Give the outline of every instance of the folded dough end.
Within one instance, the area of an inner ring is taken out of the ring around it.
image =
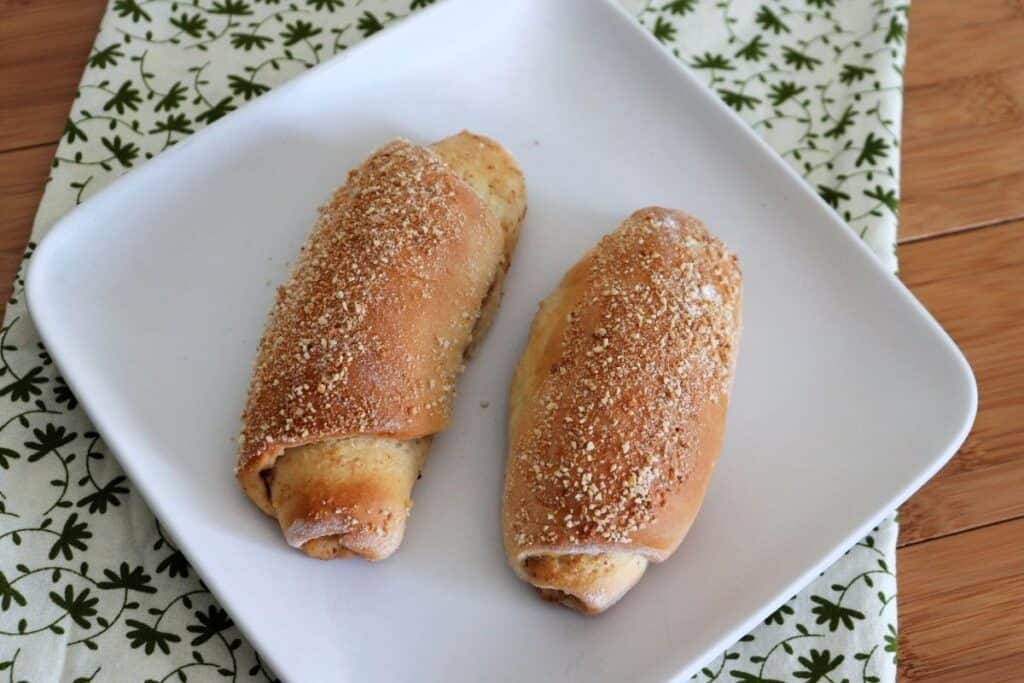
[[[513,157],[499,142],[483,136],[463,131],[430,145],[430,149],[480,196],[500,225],[504,240],[502,261],[483,303],[473,332],[471,341],[465,352],[466,359],[472,357],[495,319],[503,291],[505,276],[519,237],[520,228],[526,212],[526,192],[524,175]]]
[[[648,559],[640,554],[622,552],[606,552],[590,554],[545,554],[528,557],[523,561],[523,569],[529,580],[538,590],[543,599],[558,603],[588,615],[599,614],[613,605],[627,593],[642,577],[648,565]]]
[[[311,556],[323,559],[342,558],[357,555],[369,560],[384,560],[397,549],[403,537],[411,502],[411,491],[418,476],[430,443],[429,438],[405,441],[396,439],[372,437],[353,437],[316,443],[286,450],[266,476],[273,511],[289,544]]]
[[[520,227],[526,211],[526,193],[524,176],[515,159],[508,150],[495,140],[465,130],[431,145],[430,149],[464,181],[468,184],[485,203],[499,223],[506,240],[506,257],[511,254],[518,239]]]

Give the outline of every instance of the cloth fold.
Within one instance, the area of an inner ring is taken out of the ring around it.
[[[160,527],[95,432],[39,340],[24,306],[24,262],[0,330],[0,671],[14,681],[262,681],[274,678]],[[622,0],[624,4],[655,37],[758,131],[866,241],[886,267],[895,270],[899,133],[907,5],[893,0]],[[59,146],[26,253],[27,263],[37,242],[63,214],[120,175],[312,65],[322,62],[434,0],[111,0],[105,15]],[[897,649],[895,555],[897,524],[890,517],[811,584],[693,678],[703,681],[876,683],[894,680]]]

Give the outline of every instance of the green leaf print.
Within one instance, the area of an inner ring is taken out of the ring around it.
[[[12,602],[20,606],[24,607],[27,603],[24,595],[14,588],[7,579],[3,572],[0,572],[0,611],[7,611],[11,606]]]
[[[794,97],[802,93],[806,90],[806,86],[800,86],[792,81],[780,81],[772,86],[769,95],[769,99],[773,106],[777,107]]]
[[[726,104],[737,111],[741,112],[745,109],[754,109],[760,101],[759,98],[739,92],[726,89],[718,89],[718,94]]]
[[[157,627],[149,625],[134,619],[126,619],[125,624],[130,629],[125,633],[133,649],[143,648],[147,655],[151,655],[158,648],[166,655],[170,655],[170,644],[182,641],[181,636],[169,631],[160,631]]]
[[[128,494],[130,489],[122,485],[127,479],[123,476],[118,476],[92,493],[85,496],[77,502],[77,507],[87,506],[90,513],[103,514],[107,512],[108,506],[117,507],[121,504],[121,496]]]
[[[820,624],[827,623],[830,631],[836,631],[841,623],[848,630],[854,630],[854,620],[863,620],[866,616],[861,612],[851,608],[844,607],[837,603],[832,602],[820,596],[816,595],[811,597],[811,601],[817,605],[810,611],[817,616],[816,623]]]
[[[157,565],[156,571],[159,575],[166,571],[170,577],[188,577],[191,570],[190,565],[184,555],[181,551],[176,550],[169,554]]]
[[[865,139],[860,153],[855,162],[855,166],[859,168],[863,163],[874,164],[886,156],[889,149],[889,144],[885,139],[874,135],[874,133],[869,132]]]
[[[68,119],[65,126],[64,135],[69,143],[73,143],[77,140],[88,141],[88,137],[84,131],[77,125],[72,120]]]
[[[186,87],[179,82],[175,82],[166,93],[161,96],[154,108],[155,112],[168,111],[179,108],[186,98],[187,91]]]
[[[9,394],[13,401],[22,401],[26,402],[30,401],[33,396],[39,396],[43,394],[41,386],[50,382],[49,378],[41,375],[43,367],[37,367],[32,369],[23,376],[6,385],[0,389],[0,398]]]
[[[822,61],[815,57],[809,55],[787,46],[783,48],[783,59],[785,63],[791,66],[797,71],[805,69],[812,70],[817,66],[821,65]]]
[[[93,534],[88,530],[86,522],[78,522],[78,513],[73,513],[66,521],[56,540],[51,547],[49,553],[49,559],[54,561],[60,554],[66,560],[71,560],[74,555],[74,550],[87,551],[86,540],[92,538]]]
[[[817,190],[822,199],[833,208],[838,208],[840,202],[848,200],[851,198],[849,194],[837,189],[824,185],[818,185]]]
[[[108,590],[117,590],[134,591],[147,594],[156,593],[157,589],[151,584],[152,579],[141,566],[130,567],[127,562],[121,562],[117,573],[109,569],[104,570],[105,581],[98,582],[97,587]]]
[[[231,45],[235,48],[247,51],[254,49],[263,50],[268,46],[272,44],[274,39],[272,37],[260,35],[255,33],[243,33],[237,32],[231,34],[230,39]]]
[[[191,15],[186,12],[184,12],[178,16],[170,19],[170,23],[192,38],[200,38],[208,25],[207,19],[197,12]]]
[[[894,189],[886,189],[877,184],[873,190],[864,190],[864,195],[880,202],[886,206],[894,215],[898,213],[899,200]]]
[[[281,37],[284,38],[284,45],[289,47],[322,33],[322,29],[314,27],[312,23],[306,21],[298,20],[293,23],[286,25],[285,30],[280,33]]]
[[[103,111],[115,110],[119,114],[124,114],[127,110],[137,111],[142,101],[141,93],[133,84],[131,81],[124,81],[118,89],[103,105]]]
[[[375,14],[369,11],[364,11],[357,23],[357,29],[361,32],[364,37],[368,37],[378,32],[384,28],[382,24]]]
[[[695,10],[698,0],[675,0],[664,4],[661,8],[662,10],[678,16],[683,16]]]
[[[833,659],[829,650],[820,651],[811,648],[809,657],[798,657],[798,661],[804,669],[793,673],[794,677],[805,680],[809,683],[817,683],[823,679],[828,679],[828,675],[842,664],[846,656],[839,654]]]
[[[124,57],[124,53],[121,50],[121,46],[118,42],[107,47],[96,51],[88,59],[88,67],[92,68],[103,69],[109,66],[117,66],[119,58]]]
[[[764,58],[768,53],[767,51],[768,45],[762,38],[761,34],[757,34],[735,53],[736,56],[747,61],[755,62]]]
[[[844,135],[850,127],[854,124],[856,116],[858,112],[854,109],[852,105],[848,105],[836,121],[835,124],[824,132],[825,138],[833,138],[837,139]]]
[[[676,36],[676,28],[672,23],[659,17],[656,20],[652,33],[661,43],[666,43],[674,41]]]
[[[150,133],[171,133],[190,134],[194,131],[188,118],[182,113],[168,115],[165,119],[156,122],[153,129],[151,129]]]
[[[197,611],[193,613],[198,623],[187,626],[187,631],[196,635],[189,644],[195,647],[201,645],[218,634],[234,625],[227,612],[216,606],[210,606],[207,612]]]
[[[198,115],[195,120],[198,122],[210,124],[218,120],[237,108],[232,104],[233,100],[231,97],[225,97]]]
[[[9,467],[10,460],[20,459],[20,454],[10,448],[0,447],[0,469],[8,469]]]
[[[691,68],[700,69],[734,70],[734,68],[728,58],[723,55],[707,52],[702,55],[696,57],[690,64]]]
[[[788,604],[784,604],[770,614],[764,621],[764,625],[775,624],[781,625],[784,623],[786,616],[793,615],[795,610]]]
[[[139,149],[135,143],[122,140],[119,135],[112,138],[102,137],[101,142],[105,148],[109,151],[113,159],[117,160],[124,168],[130,168],[139,154]]]
[[[216,14],[232,16],[245,16],[253,14],[252,10],[248,4],[242,0],[221,0],[213,3],[212,8],[208,11],[212,14]]]
[[[895,16],[891,18],[885,38],[885,43],[901,43],[905,40],[906,31],[905,27]]]
[[[894,664],[898,661],[899,641],[898,633],[892,624],[888,624],[887,629],[888,633],[884,636],[885,645],[884,650],[892,655],[892,661]]]
[[[136,0],[115,0],[113,7],[116,14],[121,17],[129,17],[134,24],[140,21],[151,21],[151,17],[140,5]]]
[[[776,13],[772,11],[768,5],[762,5],[759,10],[755,18],[756,23],[765,31],[770,31],[776,35],[783,33],[790,33],[790,28]]]
[[[62,596],[54,591],[49,593],[50,601],[66,612],[79,627],[86,629],[90,628],[93,623],[88,619],[97,615],[95,605],[99,602],[99,598],[90,595],[90,589],[86,588],[76,594],[71,586],[67,585]]]
[[[24,442],[25,447],[33,452],[28,458],[28,462],[35,462],[73,441],[78,435],[73,432],[68,432],[64,427],[48,423],[44,429],[34,429],[33,434],[36,440]]]
[[[229,75],[229,86],[233,94],[240,96],[247,100],[257,97],[270,90],[269,86],[264,85],[236,75]]]
[[[840,82],[846,85],[850,85],[854,83],[863,81],[866,77],[875,73],[875,69],[869,67],[850,64],[844,64],[839,77]]]
[[[306,4],[317,10],[325,10],[329,12],[333,12],[336,9],[344,7],[344,0],[306,0]]]

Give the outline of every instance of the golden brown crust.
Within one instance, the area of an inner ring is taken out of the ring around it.
[[[447,426],[455,381],[484,309],[497,308],[496,285],[507,266],[525,207],[522,177],[508,153],[494,142],[464,132],[438,144],[439,152],[400,140],[384,146],[353,172],[324,207],[287,284],[280,291],[261,342],[243,420],[237,475],[245,491],[265,512],[277,517],[290,543],[317,557],[337,557],[352,551],[374,560],[389,555],[401,540],[412,485],[432,435]],[[487,163],[514,175],[496,184],[517,203],[508,206],[476,189],[482,179],[488,187]],[[402,455],[402,444],[417,443],[415,458]]]
[[[620,552],[660,562],[674,551],[696,517],[721,444],[740,322],[741,279],[737,262],[699,221],[680,212],[653,207],[639,210],[583,257],[541,307],[531,329],[530,340],[515,376],[510,398],[509,451],[504,500],[504,539],[510,563],[520,576],[531,581],[525,565],[529,557]]]
[[[478,195],[437,157],[424,148],[398,140],[383,147],[352,173],[323,210],[287,285],[281,288],[258,354],[240,439],[239,473],[253,497],[267,506],[265,488],[254,474],[267,468],[285,448],[356,435],[383,435],[403,439],[419,438],[445,429],[456,375],[478,310],[504,253],[500,227]]]

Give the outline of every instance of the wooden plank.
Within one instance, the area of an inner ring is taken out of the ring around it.
[[[900,643],[900,680],[905,682],[950,683],[981,681],[988,683],[1020,683],[1024,669],[1024,520],[1016,520],[902,549],[898,552]]]
[[[1024,221],[1012,223],[901,246],[901,278],[962,348],[973,368],[979,385],[980,405],[974,429],[962,449],[943,470],[900,509],[901,543],[910,543],[1024,515],[1024,430],[1024,282]]]
[[[904,112],[900,238],[904,241],[1024,217],[1024,49],[1024,3],[1001,0],[932,0],[912,4]]]
[[[53,142],[59,138],[106,4],[106,0],[0,0],[0,122],[0,151]]]
[[[56,149],[55,143],[12,152],[0,153],[0,316],[4,309],[30,233],[33,219],[44,189],[51,161]]]
[[[1024,42],[1024,5],[1018,0],[925,0],[911,4],[910,27],[911,52],[906,83],[907,87],[916,87],[994,70],[1024,67],[1024,52],[1019,48]],[[922,39],[915,43],[914,32]]]

